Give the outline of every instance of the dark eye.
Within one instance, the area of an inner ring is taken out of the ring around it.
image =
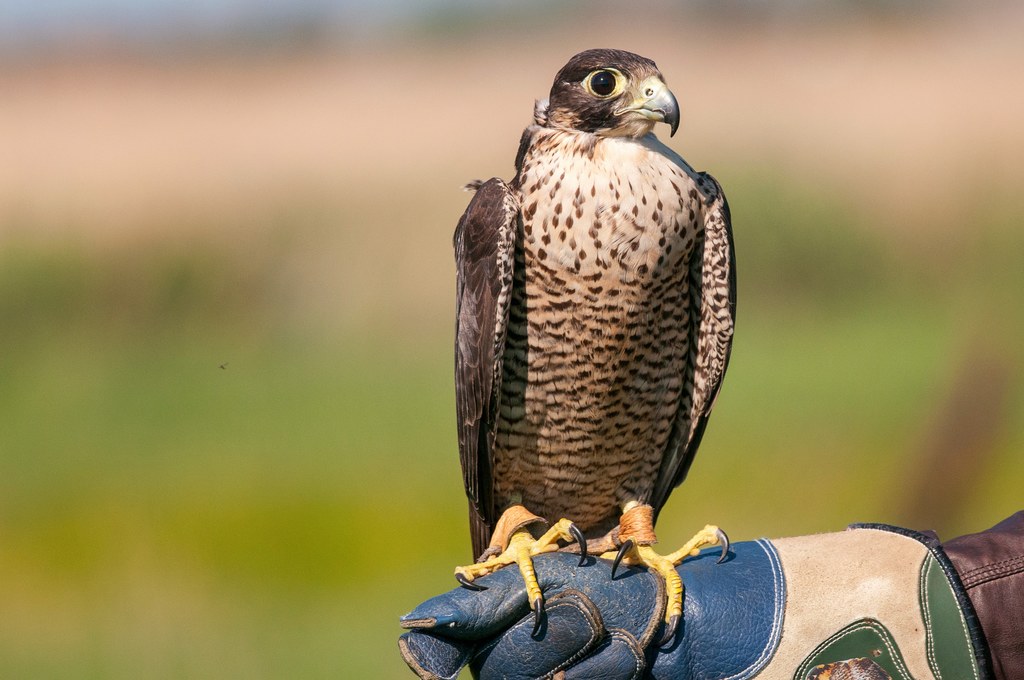
[[[589,80],[590,90],[595,94],[602,97],[610,95],[616,90],[616,78],[615,74],[609,71],[603,70],[592,74]]]

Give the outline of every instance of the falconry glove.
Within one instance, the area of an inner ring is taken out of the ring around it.
[[[642,569],[622,569],[612,581],[610,563],[592,558],[581,567],[575,554],[549,553],[536,558],[537,574],[546,599],[544,619],[535,637],[532,633],[534,623],[523,580],[514,569],[502,569],[480,581],[488,589],[479,593],[461,587],[427,601],[402,618],[402,626],[414,629],[400,638],[402,654],[412,669],[423,678],[455,678],[464,665],[469,664],[477,678],[540,678],[565,670],[567,677],[640,678],[646,666],[645,653],[662,624],[665,599],[663,581],[655,574]]]
[[[723,564],[715,564],[719,554],[710,550],[677,566],[685,588],[683,621],[673,639],[659,645],[663,625],[664,585],[660,577],[643,569],[620,570],[613,579],[609,562],[593,558],[580,567],[577,556],[564,553],[545,554],[536,558],[536,571],[547,602],[545,620],[536,635],[523,581],[514,570],[503,569],[479,581],[489,589],[478,593],[462,587],[426,601],[401,620],[411,630],[400,638],[400,649],[409,666],[422,678],[454,678],[467,663],[477,678],[778,678],[798,680],[984,680],[992,677],[985,637],[959,576],[934,536],[883,525],[855,525],[845,532],[735,544]]]

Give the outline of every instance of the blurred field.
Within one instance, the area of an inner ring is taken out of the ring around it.
[[[518,135],[557,68],[578,49],[611,44],[656,58],[684,107],[684,122],[672,146],[723,182],[732,205],[739,261],[739,323],[732,367],[696,464],[664,514],[659,535],[669,545],[714,520],[738,540],[837,529],[852,521],[884,521],[938,529],[945,536],[983,528],[1022,507],[1024,415],[1020,373],[1024,335],[1024,89],[1018,85],[1024,12],[995,5],[983,12],[766,21],[673,12],[659,5],[628,25],[610,8],[500,29],[488,24],[365,43],[279,53],[98,53],[0,62],[0,566],[0,677],[409,677],[396,651],[397,618],[421,599],[452,584],[451,567],[470,552],[453,423],[451,230],[469,197],[457,188],[473,177],[510,176]],[[964,391],[976,396],[952,418],[968,438],[966,471],[939,465],[950,399]]]

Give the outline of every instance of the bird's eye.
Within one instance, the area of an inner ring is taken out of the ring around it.
[[[584,82],[586,89],[593,95],[604,98],[612,95],[619,91],[619,76],[616,72],[609,70],[598,70],[590,74]]]

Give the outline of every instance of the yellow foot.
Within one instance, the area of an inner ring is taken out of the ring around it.
[[[526,528],[516,529],[508,539],[507,548],[495,556],[475,564],[455,568],[455,577],[463,585],[472,589],[485,591],[486,587],[476,584],[475,580],[513,563],[517,564],[526,586],[529,603],[534,612],[535,622],[533,632],[534,636],[539,629],[542,617],[543,598],[531,558],[537,555],[559,550],[558,540],[575,541],[580,545],[581,553],[580,566],[584,564],[587,558],[586,541],[578,528],[567,519],[562,518],[536,541]]]
[[[665,615],[665,632],[659,644],[664,645],[673,639],[682,615],[683,584],[675,567],[687,557],[698,555],[702,548],[718,545],[723,546],[719,563],[725,559],[729,546],[729,539],[723,530],[713,525],[707,525],[677,551],[665,556],[658,554],[651,545],[638,545],[632,538],[627,538],[616,553],[603,553],[602,558],[613,560],[612,579],[620,563],[624,563],[630,566],[643,566],[661,575],[665,582],[667,601]]]

